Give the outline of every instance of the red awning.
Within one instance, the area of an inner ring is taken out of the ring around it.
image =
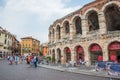
[[[68,48],[66,48],[66,53],[70,53],[70,49]]]
[[[84,52],[82,47],[78,47],[76,50],[77,53],[83,53]]]
[[[109,50],[120,50],[120,43],[119,42],[115,42],[113,43],[109,46]]]
[[[96,44],[95,44],[91,46],[90,51],[101,51],[102,50],[100,46]]]

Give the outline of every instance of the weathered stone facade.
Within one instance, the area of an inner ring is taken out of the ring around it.
[[[59,60],[62,64],[64,64],[68,61],[73,60],[71,61],[76,61],[78,62],[81,57],[84,62],[84,60],[88,63],[85,65],[90,65],[96,61],[97,61],[98,56],[101,55],[103,56],[103,60],[105,61],[112,60],[111,55],[116,55],[116,57],[120,56],[120,0],[95,0],[95,1],[88,4],[84,6],[80,9],[72,13],[71,13],[64,17],[55,21],[49,28],[49,55],[51,55],[51,57],[55,57],[56,61],[56,64]]]
[[[4,58],[7,57],[7,56],[12,54],[12,55],[20,53],[21,48],[20,45],[19,41],[18,41],[16,36],[13,34],[9,32],[5,29],[4,30],[1,26],[0,28],[0,58]]]

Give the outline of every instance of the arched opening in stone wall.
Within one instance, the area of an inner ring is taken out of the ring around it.
[[[53,48],[52,55],[52,62],[55,63],[55,50]]]
[[[113,31],[120,30],[120,10],[118,6],[114,4],[112,4],[108,6],[107,7],[105,10],[105,15],[107,28],[107,31]]]
[[[60,33],[61,35],[60,26],[58,24],[57,28],[57,32],[56,36],[59,36],[56,38],[60,39],[61,38]]]
[[[65,60],[66,62],[70,62],[71,60],[71,52],[69,47],[66,47],[64,50],[65,56]]]
[[[62,58],[61,53],[61,51],[58,47],[57,52],[57,56],[58,62],[56,62],[61,64],[61,56]]]
[[[81,18],[80,17],[76,17],[75,20],[75,24],[76,34],[82,34],[82,29],[81,22]]]
[[[49,39],[51,42],[51,32],[49,32]]]
[[[98,61],[103,61],[103,55],[102,48],[97,44],[92,44],[90,47],[90,56],[91,64],[94,65],[96,65],[94,64]]]
[[[100,29],[99,28],[99,26],[98,15],[96,11],[90,11],[88,15],[88,23],[89,31],[92,31]]]
[[[76,60],[77,64],[80,64],[80,59],[83,63],[84,59],[84,51],[82,47],[81,46],[77,46],[75,47],[76,55]]]
[[[51,49],[49,52],[49,55],[51,55]]]
[[[112,42],[109,46],[108,48],[109,54],[109,60],[111,61],[115,61],[113,62],[118,61],[116,62],[120,63],[120,42],[114,41],[116,42]]]
[[[53,39],[54,41],[54,37],[55,33],[54,35],[55,32],[53,28],[52,33]]]
[[[64,24],[65,35],[69,34],[70,32],[69,22],[67,21],[65,21]]]

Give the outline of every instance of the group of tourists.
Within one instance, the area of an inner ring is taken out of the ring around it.
[[[26,61],[26,63],[32,67],[33,65],[36,69],[39,58],[39,56],[34,55],[36,54],[30,53],[32,54],[25,56],[27,57],[16,54],[14,55],[8,55],[7,58],[9,65],[11,65],[16,64],[16,65],[20,63],[22,63]]]
[[[31,54],[27,56],[26,57],[26,61],[28,65],[33,66],[36,68],[37,67],[38,57],[37,55],[36,57],[36,55],[32,53],[33,54]]]
[[[15,55],[8,55],[7,60],[8,60],[10,65],[12,65],[14,62],[16,65],[23,62],[24,58],[24,56],[21,56],[17,54]]]

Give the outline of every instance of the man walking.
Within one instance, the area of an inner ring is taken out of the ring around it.
[[[34,56],[33,62],[34,61],[35,68],[37,68],[37,64],[38,60],[37,56]]]

